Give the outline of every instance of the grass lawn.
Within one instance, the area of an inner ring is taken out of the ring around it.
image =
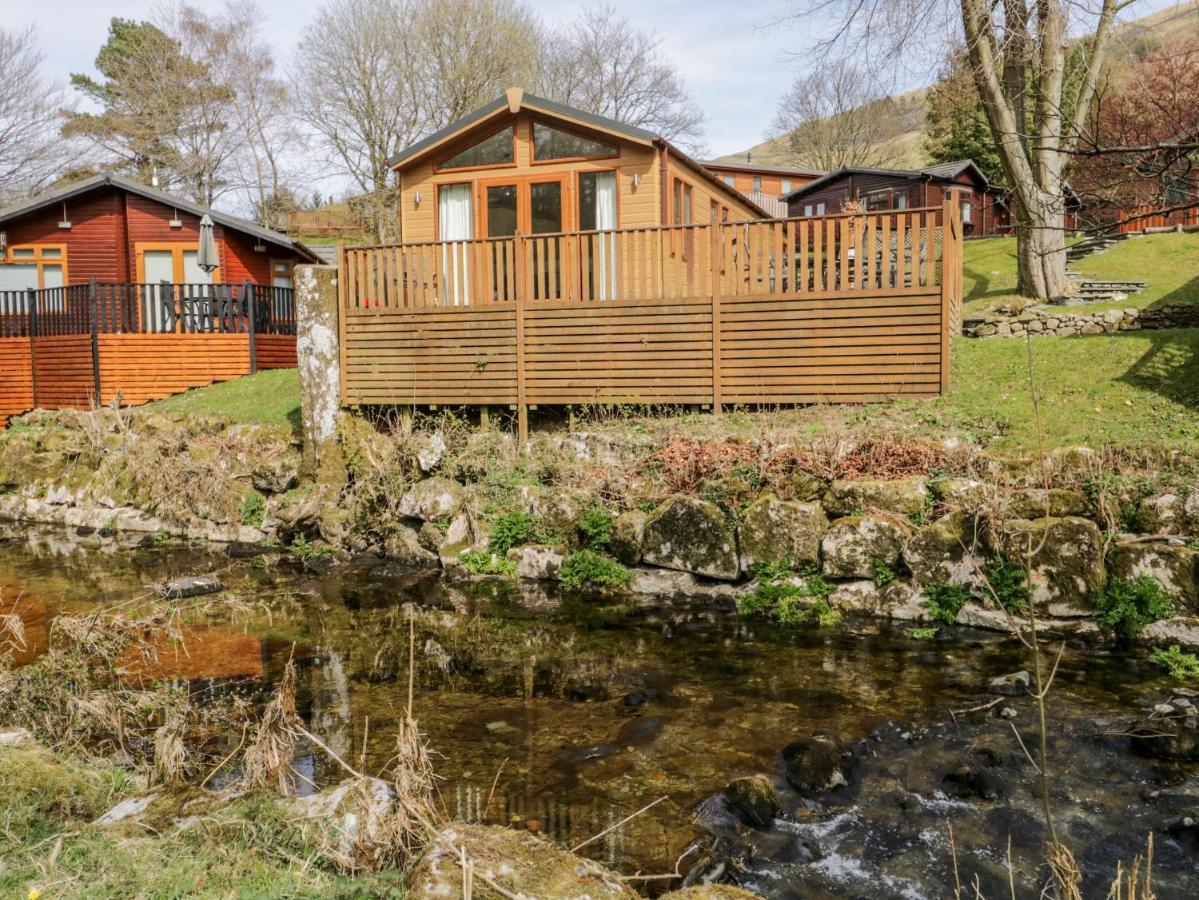
[[[1079,273],[1096,280],[1140,280],[1148,283],[1143,292],[1114,303],[1081,305],[1073,308],[1090,311],[1112,308],[1142,307],[1159,304],[1199,302],[1199,233],[1184,234],[1158,234],[1130,238],[1104,252],[1090,256],[1072,265]],[[1015,297],[1016,273],[1015,238],[988,238],[965,242],[964,248],[963,274],[964,282],[964,312],[967,317],[983,313],[988,307]]]
[[[236,422],[259,423],[300,430],[300,389],[297,369],[275,369],[193,390],[147,405],[146,409],[153,411],[220,417]]]

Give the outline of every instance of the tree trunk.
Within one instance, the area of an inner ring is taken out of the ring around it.
[[[1021,295],[1043,301],[1059,298],[1069,294],[1069,281],[1066,275],[1066,247],[1062,212],[1050,213],[1046,220],[1031,220],[1019,228],[1017,239],[1017,290]]]

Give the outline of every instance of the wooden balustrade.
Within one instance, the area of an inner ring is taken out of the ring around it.
[[[798,219],[639,228],[493,239],[338,248],[343,404],[514,405],[523,436],[530,404],[645,403],[746,404],[873,400],[901,394],[922,396],[948,389],[948,335],[960,318],[961,225],[954,206]]]

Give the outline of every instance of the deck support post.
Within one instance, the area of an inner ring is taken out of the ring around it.
[[[490,405],[482,405],[480,408],[480,428],[485,429],[489,429],[491,424],[490,409]]]
[[[30,348],[31,374],[31,390],[34,409],[40,406],[38,395],[38,374],[36,337],[38,332],[38,292],[32,288],[28,288],[26,294],[26,309],[28,321],[28,336]]]
[[[90,336],[94,395],[93,406],[99,408],[103,403],[101,388],[100,360],[98,336],[99,330],[99,294],[96,276],[91,276],[89,280]]]
[[[951,366],[950,337],[956,330],[960,299],[958,295],[961,264],[961,235],[960,206],[950,199],[945,199],[942,214],[942,259],[940,291],[941,296],[940,363],[940,394],[947,394],[950,389],[950,374]]]
[[[721,312],[720,297],[721,281],[720,274],[721,270],[722,224],[714,221],[711,226],[710,271],[711,290],[712,378],[712,414],[719,417],[722,413],[721,342]]]
[[[248,319],[248,326],[249,375],[254,375],[258,371],[256,355],[257,307],[255,286],[252,281],[246,280],[243,284],[242,290],[243,306],[247,311]]]
[[[516,392],[517,396],[518,446],[524,448],[528,437],[528,410],[526,388],[525,335],[525,306],[528,266],[526,256],[528,252],[528,244],[524,235],[518,231],[516,238],[516,250],[515,257],[517,269],[515,283],[516,287],[515,306]]]
[[[406,434],[411,434],[414,423],[414,411],[415,407],[410,405],[401,406],[401,425],[402,431]]]

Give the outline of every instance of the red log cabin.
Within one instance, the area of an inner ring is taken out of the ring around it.
[[[239,284],[248,280],[260,285],[291,287],[292,270],[297,263],[322,261],[296,240],[253,223],[195,204],[115,174],[101,174],[0,210],[0,291],[49,288],[86,283],[93,277],[102,282],[199,284],[204,283]],[[212,218],[221,266],[210,275],[196,266],[200,219],[206,214]]]

